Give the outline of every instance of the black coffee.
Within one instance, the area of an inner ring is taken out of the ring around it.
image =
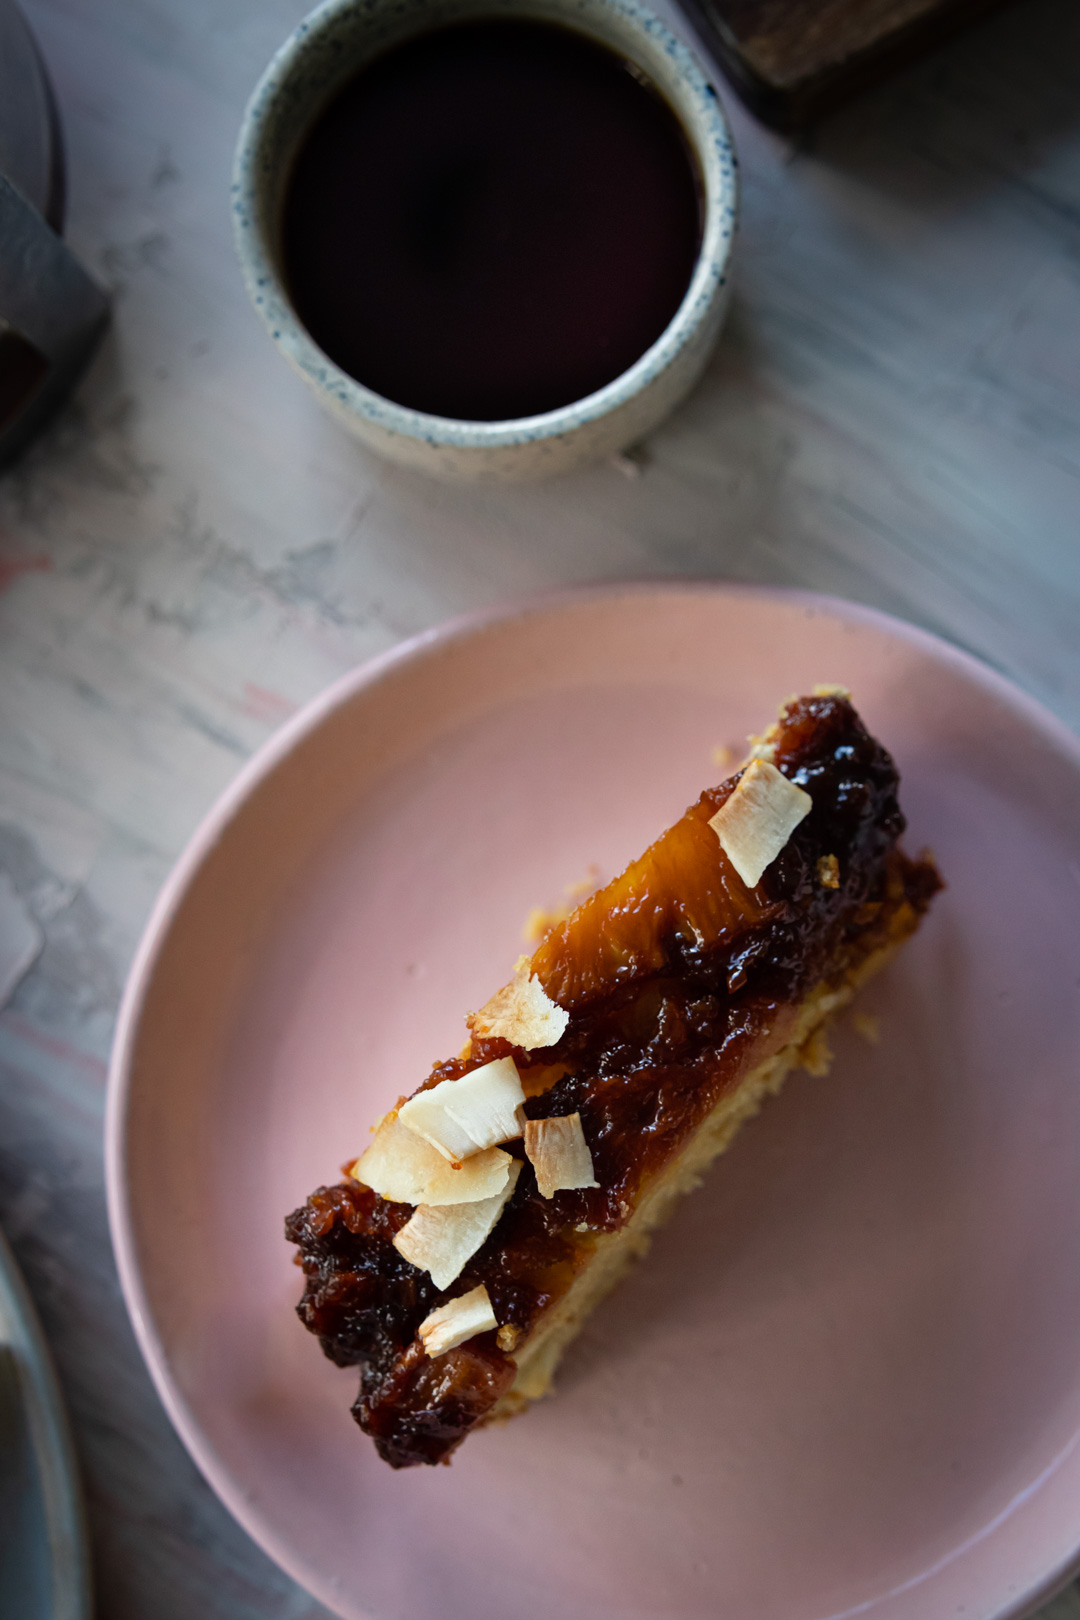
[[[300,149],[284,197],[280,235],[285,273],[295,308],[316,343],[345,371],[389,400],[434,414],[483,421],[518,418],[566,405],[611,382],[643,354],[669,323],[687,290],[701,239],[701,188],[694,157],[673,111],[637,68],[573,31],[541,23],[494,20],[447,27],[395,48],[349,81],[318,118]]]

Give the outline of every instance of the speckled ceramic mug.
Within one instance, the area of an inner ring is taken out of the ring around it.
[[[728,301],[730,264],[737,213],[737,179],[730,132],[714,90],[696,59],[659,19],[630,0],[327,0],[302,23],[275,56],[252,96],[241,130],[234,175],[234,213],[237,247],[250,295],[276,345],[322,399],[366,446],[395,461],[445,477],[495,481],[545,476],[615,452],[636,442],[670,412],[697,381],[716,339]],[[291,161],[313,120],[340,86],[373,58],[418,33],[456,21],[507,16],[560,22],[614,49],[644,70],[674,107],[697,157],[704,189],[702,242],[689,286],[673,319],[649,349],[626,371],[589,396],[543,414],[507,421],[461,421],[402,407],[367,388],[334,363],[309,336],[290,303],[279,258],[279,213]]]

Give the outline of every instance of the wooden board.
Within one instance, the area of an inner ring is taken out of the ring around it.
[[[759,117],[778,128],[797,128],[824,114],[851,95],[945,39],[964,24],[988,12],[1003,0],[684,0],[734,89]]]

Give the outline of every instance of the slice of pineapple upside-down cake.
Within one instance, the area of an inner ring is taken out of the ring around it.
[[[824,1025],[915,929],[941,881],[931,860],[902,853],[897,769],[839,688],[788,702],[738,773],[709,790],[625,872],[548,930],[533,955],[469,1023],[469,1043],[380,1121],[370,1145],[339,1185],[320,1188],[286,1222],[307,1279],[299,1314],[334,1362],[362,1367],[355,1417],[393,1467],[442,1462],[474,1427],[515,1413],[548,1389],[558,1359],[592,1307],[646,1247],[647,1235],[795,1065],[819,1072],[827,1060]]]

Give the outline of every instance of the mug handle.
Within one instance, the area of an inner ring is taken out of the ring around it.
[[[108,300],[59,236],[13,184],[0,173],[0,453],[0,466],[19,450],[70,387],[89,358],[108,321]]]

